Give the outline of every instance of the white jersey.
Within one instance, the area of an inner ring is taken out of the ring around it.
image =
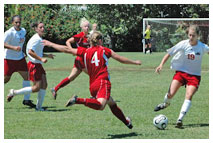
[[[193,46],[190,45],[189,40],[183,40],[171,48],[167,50],[167,51],[170,56],[174,56],[172,60],[171,61],[171,69],[173,69],[177,71],[182,71],[192,75],[196,75],[200,76],[201,74],[201,66],[203,54],[209,52],[209,47],[198,40],[197,45]]]
[[[23,52],[22,51],[23,45],[25,40],[26,30],[24,28],[20,28],[22,29],[18,31],[13,27],[12,27],[4,33],[4,43],[6,43],[13,46],[19,46],[21,47],[21,51],[17,51],[5,48],[4,49],[4,57],[5,59],[18,60],[22,59],[24,56]]]
[[[34,34],[28,42],[27,45],[26,52],[29,59],[29,61],[33,62],[34,63],[38,63],[42,64],[42,63],[41,61],[34,58],[30,55],[29,56],[29,51],[30,49],[34,51],[39,57],[43,57],[43,51],[44,45],[43,47],[42,40],[43,40],[37,33],[35,34]]]

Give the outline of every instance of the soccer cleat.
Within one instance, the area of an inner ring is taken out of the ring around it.
[[[10,89],[8,94],[7,97],[7,102],[10,102],[14,96],[14,89]]]
[[[35,111],[45,111],[45,109],[41,107],[40,109],[36,108],[35,107]]]
[[[71,106],[75,104],[78,96],[74,95],[67,101],[67,102],[65,106],[67,106],[65,107]]]
[[[154,110],[156,112],[165,108],[169,106],[171,104],[169,103],[162,103],[158,105],[157,105]]]
[[[175,127],[178,128],[183,129],[182,125],[183,126],[182,120],[178,120]]]
[[[126,126],[130,129],[134,128],[133,127],[132,122],[130,118],[131,117],[126,117],[126,119],[128,122],[128,124]]]
[[[57,94],[57,93],[54,88],[51,88],[51,92],[54,99],[56,100]]]
[[[37,106],[31,102],[34,102],[31,100],[23,100],[23,105],[30,106],[28,107],[35,108]]]

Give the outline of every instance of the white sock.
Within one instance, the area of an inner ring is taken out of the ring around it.
[[[164,98],[164,103],[170,104],[171,100],[171,99],[168,98],[168,94],[167,92]]]
[[[30,81],[28,80],[23,80],[23,88],[26,87],[30,87]],[[24,94],[24,100],[30,100],[30,93],[26,94]]]
[[[43,108],[42,107],[43,101],[44,101],[44,97],[46,93],[46,90],[42,89],[40,89],[38,93],[37,102],[36,108],[39,109]]]
[[[184,117],[190,108],[191,106],[191,100],[188,100],[186,98],[183,104],[179,115],[178,120],[183,120]]]
[[[22,88],[18,90],[14,90],[14,95],[18,95],[22,94],[26,95],[24,94],[28,94],[32,92],[32,87],[26,87]]]

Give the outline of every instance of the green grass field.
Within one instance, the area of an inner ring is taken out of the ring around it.
[[[5,99],[4,110],[4,138],[7,139],[116,139],[202,139],[209,139],[209,56],[205,55],[203,60],[202,69],[202,78],[200,88],[193,98],[192,106],[184,119],[184,129],[178,129],[174,127],[185,96],[185,89],[183,86],[173,99],[170,107],[157,113],[153,111],[154,107],[163,101],[164,96],[167,91],[175,71],[169,70],[170,60],[166,63],[163,70],[160,75],[154,73],[155,66],[157,67],[165,53],[157,53],[144,55],[143,53],[129,53],[119,53],[119,54],[135,60],[138,59],[142,60],[142,66],[126,65],[122,64],[110,58],[109,67],[112,86],[111,95],[123,111],[125,115],[132,118],[134,128],[130,131],[122,122],[115,118],[107,106],[104,111],[96,111],[81,105],[77,105],[67,108],[64,106],[66,102],[74,93],[81,97],[90,97],[89,90],[89,78],[84,72],[73,82],[59,91],[58,96],[56,101],[53,99],[49,89],[54,86],[63,79],[68,76],[73,65],[74,59],[72,55],[61,53],[54,53],[56,56],[54,60],[49,59],[47,63],[43,65],[47,73],[48,87],[45,99],[43,106],[48,107],[48,112],[38,112],[22,105],[23,95],[14,97],[10,103],[6,103],[6,96],[10,88],[18,89],[22,87],[22,79],[17,73],[13,75],[9,83],[4,86],[5,91],[4,95]],[[166,130],[159,130],[154,127],[152,121],[154,117],[159,114],[163,114],[168,117],[169,123]],[[37,93],[31,94],[31,98],[36,104]]]

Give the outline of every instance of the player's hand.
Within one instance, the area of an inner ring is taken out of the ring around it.
[[[44,63],[48,62],[47,61],[47,59],[45,58],[43,58],[40,60]]]
[[[51,54],[50,55],[49,53],[48,58],[54,59],[55,55]]]
[[[44,46],[49,46],[50,48],[52,44],[53,43],[47,40],[43,40],[42,43]]]
[[[161,65],[157,67],[155,71],[156,73],[160,74],[161,69],[162,71],[162,66]]]
[[[137,60],[135,61],[136,65],[141,65],[141,61],[139,60]]]
[[[14,49],[16,51],[21,51],[21,47],[19,46],[15,46]]]

